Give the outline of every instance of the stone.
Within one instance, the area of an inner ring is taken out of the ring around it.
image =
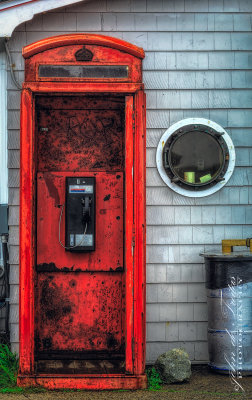
[[[157,359],[154,366],[158,371],[164,383],[174,383],[188,381],[191,376],[191,363],[188,354],[182,349],[178,349],[176,348],[171,350],[160,355]]]

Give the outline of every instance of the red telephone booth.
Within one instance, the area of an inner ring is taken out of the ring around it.
[[[23,85],[21,111],[21,162],[20,205],[20,366],[18,381],[20,386],[40,385],[50,388],[80,388],[91,389],[146,388],[145,363],[145,96],[143,90],[141,61],[144,56],[143,50],[124,41],[99,35],[72,34],[48,38],[27,46],[22,50],[25,61],[25,81]]]

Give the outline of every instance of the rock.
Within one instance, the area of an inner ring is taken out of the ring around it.
[[[172,383],[188,381],[191,376],[191,363],[188,354],[182,349],[173,349],[160,355],[156,361],[154,366],[158,371],[164,383]]]

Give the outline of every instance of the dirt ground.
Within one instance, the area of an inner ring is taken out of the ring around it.
[[[36,393],[28,390],[23,393],[10,393],[6,394],[0,393],[0,400],[24,400],[28,399],[33,400],[93,400],[97,399],[102,400],[136,400],[141,399],[160,400],[164,399],[173,400],[230,400],[235,399],[240,400],[252,400],[252,376],[238,379],[239,383],[245,391],[243,392],[239,391],[237,392],[229,376],[222,375],[211,372],[205,365],[198,367],[194,367],[191,379],[189,383],[166,385],[162,386],[162,389],[155,391],[148,390],[124,391],[116,390],[118,391],[72,391],[68,390],[60,391],[45,391]]]

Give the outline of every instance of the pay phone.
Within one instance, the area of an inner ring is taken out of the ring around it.
[[[66,226],[65,249],[68,251],[83,252],[95,250],[95,177],[66,177],[66,201],[65,218]]]

